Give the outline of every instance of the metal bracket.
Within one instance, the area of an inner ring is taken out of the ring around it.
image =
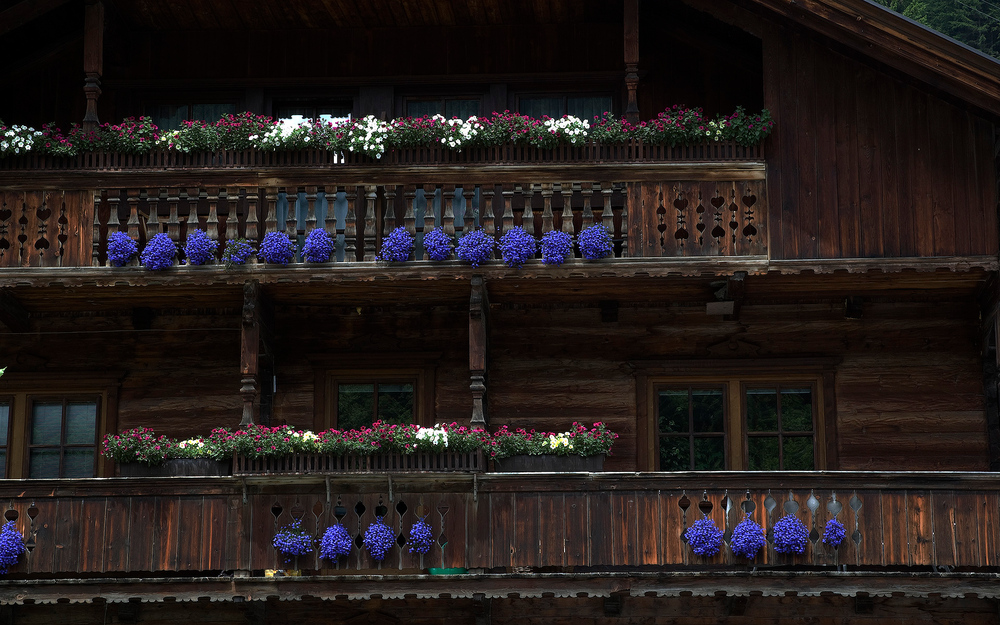
[[[326,501],[328,508],[331,503],[331,484],[330,477],[326,475],[325,479],[326,497]]]
[[[392,483],[392,479],[391,474],[387,476],[388,478],[388,495],[390,503],[394,502],[393,488]]]

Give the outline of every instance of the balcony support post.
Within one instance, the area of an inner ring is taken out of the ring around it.
[[[489,307],[488,296],[484,280],[481,275],[472,276],[469,316],[469,347],[470,385],[473,404],[471,420],[472,427],[483,427],[487,425],[486,383],[488,340],[488,313]]]
[[[84,40],[84,68],[85,80],[84,91],[87,102],[83,125],[84,130],[89,131],[94,130],[99,123],[97,112],[97,101],[101,93],[100,85],[103,69],[103,45],[104,11],[103,3],[99,1],[89,1],[85,7]]]
[[[240,427],[254,424],[254,405],[259,389],[260,312],[261,302],[260,286],[258,280],[249,280],[244,283],[244,303],[242,311],[241,336],[241,386],[240,391],[243,401],[243,409]]]
[[[627,91],[627,99],[624,116],[629,122],[635,124],[639,123],[639,111],[637,99],[639,48],[638,40],[639,22],[638,10],[639,0],[624,0],[624,45],[625,83]]]

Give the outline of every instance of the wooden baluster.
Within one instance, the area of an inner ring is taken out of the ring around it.
[[[561,218],[561,231],[572,236],[574,233],[574,215],[572,205],[572,201],[575,188],[579,186],[572,183],[564,183],[560,185],[560,191],[563,202],[563,206]]]
[[[414,238],[416,234],[415,217],[415,187],[407,185],[404,191],[404,195],[405,209],[403,222],[406,229]]]
[[[613,189],[610,182],[602,182],[599,186],[603,196],[602,215],[602,224],[609,232],[613,238],[615,233],[614,229],[613,214],[611,204],[611,196]]]
[[[199,203],[199,189],[195,188],[182,189],[182,198],[185,199],[188,209],[188,217],[186,221],[186,232],[185,237],[189,237],[195,230],[199,229],[198,205]]]
[[[376,211],[377,189],[376,185],[365,185],[365,196],[366,202],[365,206],[364,247],[364,260],[370,262],[376,261],[376,230],[377,218]]]
[[[582,229],[584,229],[593,225],[594,223],[594,216],[592,207],[593,183],[583,183],[581,186],[581,191],[583,198]]]
[[[455,185],[445,185],[442,190],[442,227],[446,235],[453,238],[456,232],[453,201],[456,194]]]
[[[108,234],[121,231],[121,227],[119,217],[119,208],[121,191],[117,189],[108,189],[109,217],[107,231]]]
[[[512,208],[512,200],[514,192],[514,186],[508,183],[504,183],[502,189],[502,198],[504,207],[502,217],[502,232],[497,234],[505,233],[514,227],[514,218]],[[520,190],[519,185],[517,190]]]
[[[524,199],[524,209],[522,213],[522,228],[529,234],[534,236],[534,216],[532,206],[532,200],[534,193],[534,189],[532,184],[524,185],[524,190],[522,194]]]
[[[278,232],[277,211],[276,204],[277,206],[279,188],[274,187],[265,187],[265,200],[267,207],[267,211],[264,223],[264,229],[265,233],[274,232]]]
[[[469,315],[469,352],[470,388],[472,395],[472,406],[471,423],[472,427],[486,428],[488,416],[485,410],[484,398],[486,393],[485,374],[487,369],[488,325],[489,304],[487,291],[481,275],[472,276]]]
[[[554,215],[552,207],[552,198],[554,191],[554,187],[553,183],[543,183],[541,186],[542,190],[541,192],[543,199],[542,228],[542,234],[552,231],[554,228]]]
[[[384,185],[385,207],[383,218],[383,237],[388,236],[396,227],[395,207],[396,189],[396,185]]]
[[[138,242],[139,240],[139,228],[140,222],[138,214],[138,203],[141,195],[145,196],[145,191],[141,191],[137,189],[127,189],[127,200],[130,210],[130,215],[127,224],[127,233],[129,237]]]
[[[627,188],[622,188],[623,198],[623,204],[620,218],[621,226],[621,257],[624,258],[628,257],[628,228],[627,224],[628,212],[628,193]]]
[[[101,242],[100,231],[101,229],[100,214],[102,199],[102,190],[99,189],[94,192],[93,201],[93,209],[94,213],[93,226],[92,249],[92,265],[96,267],[100,266],[100,246]]]
[[[316,204],[317,188],[316,186],[307,186],[305,189],[307,205],[306,230],[306,234],[312,231],[316,226],[317,221],[315,205]]]
[[[337,227],[336,210],[336,204],[339,187],[329,185],[324,187],[327,207],[326,217],[324,223],[324,229],[333,241],[337,240],[338,231]]]
[[[219,198],[219,188],[207,188],[207,197],[209,205],[209,212],[206,224],[206,228],[210,239],[219,241],[219,224],[217,207]]]
[[[179,195],[179,189],[173,188],[168,191],[167,201],[169,206],[169,214],[167,224],[167,232],[170,239],[176,243],[180,243],[180,224],[178,211]]]
[[[238,207],[240,198],[238,189],[236,197],[230,198],[226,189],[220,189],[220,201],[225,201],[227,206],[226,227],[226,240],[229,241],[239,238],[239,214]]]
[[[357,262],[357,231],[356,227],[357,217],[357,208],[356,203],[358,196],[357,187],[353,186],[347,186],[345,195],[347,202],[347,210],[344,233],[345,235],[345,262]]]
[[[151,193],[147,196],[147,203],[148,213],[145,228],[147,241],[160,232],[160,226],[158,212],[159,201],[166,198],[166,189],[160,189],[159,194],[155,196]]]
[[[297,209],[298,193],[296,187],[285,187],[287,206],[287,210],[285,224],[285,232],[289,237],[294,239],[297,235]]]
[[[425,202],[425,207],[422,230],[422,235],[425,235],[435,227],[436,223],[436,217],[434,207],[434,203],[436,186],[432,184],[426,184],[423,186]],[[429,256],[426,249],[424,249],[423,260],[429,260]]]
[[[252,241],[260,238],[259,226],[258,209],[259,196],[257,187],[253,187],[246,189],[240,189],[241,194],[245,194],[247,203],[245,230],[245,234],[246,238]]]
[[[463,234],[475,230],[475,215],[473,211],[473,203],[475,198],[476,190],[475,185],[466,185],[462,186],[462,196],[464,200],[464,210],[462,224],[456,224],[456,234]],[[485,213],[483,211],[483,205],[481,204],[479,209],[480,213],[480,225],[483,226]],[[461,231],[458,231],[460,227]]]

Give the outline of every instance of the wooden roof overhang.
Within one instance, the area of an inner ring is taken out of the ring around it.
[[[719,282],[741,272],[747,272],[744,304],[842,301],[847,296],[879,297],[891,301],[936,301],[979,297],[999,265],[995,257],[943,258],[853,259],[838,261],[770,261],[765,258],[618,259],[595,263],[574,259],[555,269],[532,260],[521,270],[508,268],[496,261],[476,269],[462,262],[410,263],[397,266],[370,263],[251,268],[229,272],[221,267],[182,267],[156,273],[139,268],[13,268],[0,271],[0,290],[13,295],[28,313],[113,310],[149,307],[156,309],[239,309],[243,303],[243,284],[249,280],[259,281],[264,292],[277,304],[332,307],[468,305],[472,276],[483,276],[493,304],[573,305],[618,300],[621,305],[666,303],[698,306],[713,300]]]
[[[325,601],[389,600],[524,599],[551,597],[579,598],[620,596],[668,598],[685,596],[714,597],[721,592],[728,596],[811,597],[829,594],[852,597],[864,592],[871,596],[900,596],[914,598],[971,596],[981,599],[1000,599],[1000,575],[993,573],[884,572],[878,571],[712,571],[622,572],[432,575],[354,575],[269,578],[261,577],[238,577],[93,578],[38,580],[0,579],[0,605],[20,604],[160,602],[215,602],[318,599]]]

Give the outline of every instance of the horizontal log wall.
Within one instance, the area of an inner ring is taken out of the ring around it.
[[[769,140],[768,194],[773,208],[769,214],[772,259],[933,256],[995,254],[997,250],[996,176],[994,171],[993,124],[965,108],[943,100],[889,72],[831,50],[826,44],[771,24],[764,31],[765,103],[776,119],[775,132]]]
[[[471,478],[400,477],[373,476],[331,481],[329,494],[316,478],[286,479],[281,487],[251,481],[247,495],[233,479],[183,478],[105,482],[41,483],[8,491],[10,508],[31,549],[11,574],[252,570],[290,568],[347,573],[354,571],[413,571],[434,566],[509,570],[515,567],[597,568],[601,569],[651,566],[744,567],[746,561],[735,557],[726,546],[715,558],[699,558],[681,538],[686,527],[705,514],[727,533],[747,514],[767,530],[786,513],[796,515],[811,532],[804,555],[776,554],[771,538],[754,563],[763,566],[827,566],[896,567],[925,566],[992,567],[1000,563],[1000,495],[983,481],[954,474],[942,483],[940,476],[855,474],[814,476],[808,474],[739,476],[635,477],[610,474],[594,478],[561,476],[540,485],[536,477],[494,476]],[[406,535],[415,520],[426,516],[436,541],[428,555],[413,554],[397,543],[381,563],[372,560],[357,542],[350,555],[334,564],[319,559],[317,552],[286,562],[270,544],[275,532],[296,519],[317,536],[339,520],[356,540],[381,515],[399,538]],[[829,518],[837,518],[847,529],[847,538],[837,550],[822,544],[823,528]]]

